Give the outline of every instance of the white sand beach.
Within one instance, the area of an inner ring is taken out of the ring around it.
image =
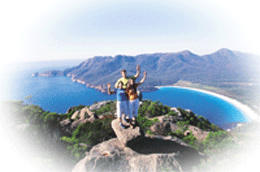
[[[244,104],[243,104],[240,102],[236,100],[223,95],[218,94],[213,92],[199,89],[195,88],[188,87],[172,86],[156,86],[156,88],[161,89],[159,88],[169,87],[173,87],[178,88],[187,89],[200,92],[214,96],[226,101],[227,102],[233,105],[246,114],[248,118],[250,118],[252,120],[260,120],[260,118],[258,114],[254,112],[251,108]]]

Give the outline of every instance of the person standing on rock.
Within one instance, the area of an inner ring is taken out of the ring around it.
[[[142,79],[139,83],[135,83],[135,80],[133,79],[129,79],[127,85],[126,89],[125,91],[128,96],[129,104],[129,113],[130,125],[132,125],[132,126],[136,124],[136,119],[138,114],[139,104],[139,98],[137,92],[137,87],[145,81],[147,77],[147,73],[145,70],[144,75],[144,77]]]
[[[123,88],[125,91],[127,84],[128,80],[130,79],[134,79],[134,80],[139,77],[140,71],[140,67],[138,64],[136,68],[137,72],[136,75],[129,77],[127,77],[127,73],[126,70],[122,70],[121,72],[122,78],[118,79],[118,80],[115,85],[115,88],[118,88],[118,83],[121,81],[123,84]]]
[[[122,77],[119,79],[118,80],[115,84],[115,88],[118,88],[118,83],[121,82],[123,83],[123,87],[121,87],[125,90],[129,79],[133,79],[134,80],[139,77],[140,71],[140,65],[137,65],[136,69],[137,71],[135,75],[133,76],[127,77],[127,73],[126,70],[122,70],[121,73]],[[129,107],[129,103],[127,99],[127,107]],[[126,118],[129,118],[126,114],[124,119],[126,120]]]
[[[124,130],[126,127],[127,126],[123,125],[122,120],[122,113],[125,112],[123,113],[127,116],[129,114],[128,107],[128,99],[124,89],[123,88],[123,82],[121,81],[118,82],[118,87],[116,91],[111,91],[111,84],[109,83],[107,84],[108,88],[108,93],[109,95],[113,94],[117,94],[117,116],[119,120],[120,124],[120,125]]]

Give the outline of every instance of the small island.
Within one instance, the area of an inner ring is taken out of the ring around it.
[[[36,72],[31,75],[34,77],[39,77],[37,76],[44,77],[51,77],[58,76],[58,75],[60,71],[58,70],[49,70],[41,73],[37,72]]]
[[[38,77],[39,73],[40,72],[36,72],[31,75],[34,77]]]

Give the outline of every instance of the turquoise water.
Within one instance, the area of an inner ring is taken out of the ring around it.
[[[40,106],[45,110],[61,113],[65,113],[68,108],[74,106],[82,104],[83,105],[88,105],[92,104],[96,101],[109,100],[115,100],[117,96],[104,94],[94,89],[85,87],[84,85],[78,83],[72,82],[69,77],[32,77],[31,74],[37,71],[44,71],[50,69],[56,69],[52,66],[44,65],[46,66],[32,66],[28,65],[24,68],[22,67],[15,71],[9,73],[8,79],[2,87],[1,100],[24,100],[24,98],[31,95],[33,97],[24,101],[27,103],[32,103]],[[245,122],[249,120],[243,112],[231,104],[217,97],[201,92],[188,89],[171,87],[165,87],[153,92],[147,92],[143,93],[143,99],[150,99],[154,101],[158,100],[165,105],[168,105],[174,107],[179,107],[192,110],[195,114],[200,115],[206,118],[211,122],[220,125],[235,122]],[[59,70],[68,67],[60,65]]]
[[[154,100],[158,99],[162,103],[174,107],[180,107],[184,109],[188,109],[192,110],[195,114],[200,115],[210,120],[209,121],[219,125],[235,122],[245,122],[250,120],[245,113],[240,110],[236,107],[228,102],[224,100],[209,94],[194,90],[184,88],[168,87],[161,87],[158,91],[147,93],[145,93],[145,98]]]
[[[115,100],[117,96],[104,94],[92,88],[88,88],[81,84],[70,81],[72,80],[68,77],[32,77],[32,74],[37,71],[41,71],[40,72],[52,69],[57,69],[52,63],[46,63],[45,67],[37,64],[38,68],[33,65],[20,66],[17,70],[8,73],[8,78],[4,84],[1,89],[1,100],[23,100],[27,103],[32,103],[38,105],[44,109],[44,110],[61,113],[65,113],[67,109],[73,106],[82,105],[91,105],[96,101],[111,100]],[[60,65],[58,69],[66,69],[68,67]],[[32,96],[29,100],[24,98],[28,96]]]

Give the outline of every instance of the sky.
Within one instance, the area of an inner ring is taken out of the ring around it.
[[[163,1],[157,0],[80,0],[76,1],[72,0],[50,0],[40,1],[24,0],[22,1],[14,0],[1,2],[1,38],[2,46],[1,55],[4,62],[48,61],[52,60],[85,59],[95,56],[114,56],[119,54],[128,55],[132,55],[161,52],[176,52],[188,50],[196,54],[201,55],[212,53],[222,48],[227,48],[232,50],[245,52],[260,55],[260,50],[258,44],[260,39],[258,19],[260,12],[257,7],[257,1],[251,0],[244,1],[224,0],[220,0],[216,2],[213,0],[167,0]]]
[[[0,66],[1,71],[0,76],[2,84],[6,84],[5,80],[8,79],[8,75],[3,77],[6,68],[14,68],[13,62],[44,61],[82,59],[86,59],[95,56],[114,56],[119,54],[128,55],[134,55],[147,53],[166,52],[176,52],[187,50],[199,55],[209,54],[223,48],[260,55],[259,41],[260,39],[260,28],[259,19],[260,13],[259,6],[259,2],[255,0],[138,0],[5,0],[0,2],[0,23],[1,21],[0,34],[1,45],[0,54],[1,57]],[[17,151],[13,152],[12,144],[6,143],[1,141],[1,147],[5,148],[5,154],[12,158],[12,162],[20,162],[19,156],[17,156]],[[27,169],[28,163],[19,163],[16,168],[23,169]],[[5,138],[7,135],[0,135],[0,138]]]

